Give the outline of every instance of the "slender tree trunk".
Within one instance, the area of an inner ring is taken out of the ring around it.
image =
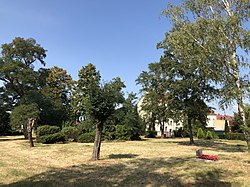
[[[91,160],[94,160],[95,161],[100,159],[100,155],[101,139],[102,129],[102,125],[101,123],[97,123],[96,126],[96,132],[94,145],[93,150],[92,156]]]
[[[164,122],[158,122],[160,123],[161,137],[162,138],[164,138]]]
[[[190,141],[190,145],[193,145],[194,143],[192,129],[192,121],[190,117],[188,115],[188,125],[189,133]]]
[[[28,133],[27,127],[26,123],[23,127],[23,130],[24,138],[27,139],[29,138]]]
[[[247,145],[248,149],[248,152],[250,152],[250,132],[248,131],[248,127],[246,121],[244,106],[243,101],[243,92],[242,90],[240,78],[239,71],[236,58],[236,47],[235,50],[232,55],[232,65],[235,79],[235,83],[237,88],[236,89],[237,98],[238,111],[241,118],[243,122],[243,131]]]
[[[30,144],[30,147],[34,147],[34,141],[33,143],[32,133],[34,125],[35,119],[32,118],[28,120],[27,128],[28,136]]]

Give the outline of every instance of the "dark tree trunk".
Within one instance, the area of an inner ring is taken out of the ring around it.
[[[34,147],[34,141],[33,143],[32,133],[34,125],[35,120],[31,118],[31,119],[28,120],[27,131],[30,144],[30,147]]]
[[[194,143],[192,131],[192,121],[190,117],[188,115],[188,125],[189,133],[190,141],[190,145],[193,145]]]
[[[99,122],[96,126],[96,132],[94,145],[93,150],[92,156],[93,157],[90,159],[95,161],[100,159],[100,154],[101,140],[102,128],[102,124],[100,123]]]
[[[23,131],[24,137],[25,139],[29,139],[27,127],[27,125],[24,125],[23,127]]]

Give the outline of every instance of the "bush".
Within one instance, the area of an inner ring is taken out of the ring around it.
[[[93,143],[95,139],[95,132],[90,132],[92,133],[87,133],[81,134],[78,138],[78,142],[83,143]]]
[[[76,141],[80,133],[79,129],[75,128],[77,127],[67,126],[69,127],[64,127],[61,132],[65,135],[65,137],[67,140],[71,140]]]
[[[130,134],[131,134],[130,130],[123,125],[118,125],[114,128],[116,129],[115,132],[116,139],[121,140],[130,140]]]
[[[219,134],[217,135],[219,139],[226,139],[226,135],[224,134]]]
[[[177,130],[173,130],[175,138],[176,137],[182,137],[183,131],[182,127],[181,127]]]
[[[202,139],[206,136],[205,135],[202,129],[200,128],[199,128],[197,133],[197,137],[198,139]],[[207,132],[209,132],[212,133],[209,131]],[[212,135],[213,134],[211,134],[211,135]]]
[[[54,134],[60,132],[60,128],[56,126],[53,126],[46,125],[38,127],[36,133],[37,131],[37,137],[40,137],[45,135]]]
[[[205,139],[208,140],[209,140],[213,139],[213,135],[212,135],[211,131],[207,131]]]
[[[243,133],[227,133],[226,135],[226,139],[231,140],[240,140],[244,141],[245,139],[245,137]]]
[[[57,133],[44,135],[37,138],[37,142],[39,142],[45,144],[51,144],[59,142],[63,142],[65,141],[65,137],[63,133],[59,132]]]
[[[157,132],[155,131],[148,130],[150,131],[146,131],[145,136],[147,138],[155,138],[157,134]]]

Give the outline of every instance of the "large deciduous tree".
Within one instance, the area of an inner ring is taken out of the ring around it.
[[[13,99],[16,100],[20,99],[24,94],[31,90],[36,89],[37,85],[38,73],[34,71],[34,63],[39,62],[43,65],[45,65],[44,59],[46,56],[46,50],[41,47],[34,39],[27,39],[16,37],[11,43],[7,44],[3,44],[2,47],[0,62],[0,80],[4,82],[4,85],[8,91],[12,94]]]
[[[109,82],[101,84],[101,77],[99,72],[93,64],[89,64],[80,70],[78,75],[79,79],[77,82],[73,96],[73,104],[75,105],[75,109],[76,113],[82,113],[93,122],[96,128],[96,132],[94,146],[92,156],[92,160],[99,160],[100,158],[101,137],[103,126],[106,121],[113,113],[118,105],[123,102],[124,96],[123,98],[122,88],[124,88],[123,82],[121,82],[120,78],[116,78]]]
[[[148,65],[149,70],[148,72],[144,71],[140,74],[136,81],[137,81],[137,83],[142,85],[142,89],[140,90],[145,93],[144,94],[142,102],[142,110],[146,112],[146,116],[142,117],[146,119],[144,119],[148,124],[148,130],[151,130],[155,128],[149,126],[154,125],[156,124],[160,125],[161,135],[162,139],[164,136],[165,123],[167,123],[169,118],[172,117],[171,110],[169,109],[169,105],[167,104],[170,98],[169,97],[168,90],[169,84],[168,80],[169,78],[162,63],[152,63]],[[155,121],[152,123],[150,122]]]
[[[247,63],[246,59],[250,46],[250,32],[245,23],[250,19],[249,0],[210,0],[206,1],[202,0],[184,0],[180,6],[169,5],[167,9],[162,12],[171,19],[173,27],[170,32],[167,33],[164,41],[159,46],[166,49],[171,48],[171,53],[175,56],[184,60],[184,59],[202,69],[202,75],[208,79],[220,89],[221,102],[221,106],[227,106],[234,101],[236,101],[238,105],[238,111],[242,119],[245,138],[250,151],[250,129],[246,122],[243,99],[247,94],[247,87],[249,86],[248,71],[249,64]],[[192,49],[194,47],[194,52]]]

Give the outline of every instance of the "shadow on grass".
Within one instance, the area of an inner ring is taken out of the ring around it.
[[[81,165],[64,168],[56,168],[40,174],[35,175],[29,178],[7,185],[0,185],[3,187],[43,187],[58,186],[62,187],[67,186],[78,187],[88,186],[86,187],[99,186],[105,187],[108,186],[136,186],[141,187],[150,186],[154,187],[163,186],[179,187],[200,186],[207,186],[211,187],[216,186],[228,187],[232,185],[227,182],[223,182],[223,177],[233,175],[224,170],[208,169],[198,172],[191,166],[190,158],[180,158],[172,157],[166,160],[164,158],[152,159],[133,159],[127,163],[111,164],[105,165],[101,162],[91,163],[91,165]],[[194,172],[192,183],[187,183],[181,178],[187,175],[187,173],[181,174],[172,172],[171,169],[176,169],[184,165]]]
[[[139,155],[133,154],[111,154],[110,156],[109,154],[109,159],[115,159],[130,158],[134,158],[138,156]]]
[[[247,147],[243,145],[235,144],[229,144],[222,142],[215,141],[211,140],[195,140],[195,144],[193,145],[201,147],[214,149],[217,150],[221,150],[227,152],[243,152],[247,151]],[[182,145],[185,145],[190,146],[190,145],[189,141],[184,140],[182,141],[167,141],[170,143]]]
[[[0,137],[0,142],[6,141],[10,141],[21,140],[25,140],[25,138],[24,137],[20,138],[22,137],[10,137],[12,138],[8,137]],[[34,138],[33,137],[33,139],[34,139]]]

